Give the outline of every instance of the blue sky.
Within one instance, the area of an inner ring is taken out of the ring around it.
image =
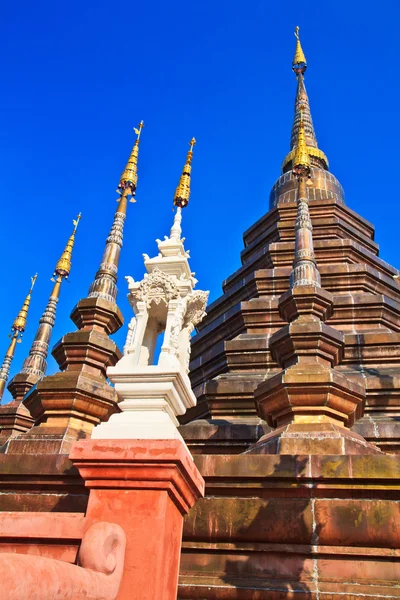
[[[284,2],[222,0],[109,2],[88,0],[64,3],[19,1],[2,5],[0,48],[2,64],[0,181],[2,202],[2,318],[0,323],[1,361],[7,346],[9,329],[27,291],[30,274],[39,273],[24,341],[18,347],[11,374],[18,371],[29,347],[52,286],[50,278],[78,211],[82,212],[69,283],[64,283],[52,343],[74,328],[68,316],[75,303],[84,296],[98,266],[115,207],[115,189],[134,140],[133,128],[141,118],[146,122],[141,144],[137,204],[130,204],[120,267],[119,302],[127,323],[131,315],[124,276],[143,277],[142,253],[155,254],[155,238],[167,234],[172,221],[171,202],[191,136],[197,137],[193,167],[191,203],[184,213],[183,228],[200,288],[211,290],[211,300],[219,296],[222,280],[239,267],[243,231],[268,210],[268,193],[279,173],[281,160],[288,151],[296,82],[290,67],[295,43],[293,29],[298,24],[309,65],[306,80],[319,145],[328,155],[332,170],[344,186],[348,205],[374,224],[383,259],[399,267],[399,127],[398,28],[400,10],[398,2]],[[115,335],[122,347],[126,327]],[[57,368],[51,358],[49,374]]]

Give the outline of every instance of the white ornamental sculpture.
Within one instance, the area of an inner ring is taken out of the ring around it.
[[[144,255],[144,262],[147,272],[141,281],[136,281],[131,277],[127,277],[129,289],[129,299],[135,315],[129,323],[123,358],[106,372],[113,383],[121,401],[119,405],[123,413],[112,415],[108,423],[102,423],[93,430],[92,438],[182,439],[177,429],[179,423],[176,417],[185,413],[188,408],[195,406],[196,402],[188,376],[190,353],[190,338],[194,329],[204,316],[209,293],[194,289],[197,282],[188,264],[189,252],[184,249],[184,240],[181,236],[182,207],[187,205],[190,192],[190,171],[194,140],[192,140],[186,163],[173,201],[177,208],[170,236],[156,242],[160,253],[154,258]],[[161,337],[162,345],[155,365],[155,353]]]

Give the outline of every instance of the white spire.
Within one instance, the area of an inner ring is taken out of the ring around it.
[[[174,218],[173,224],[170,231],[170,239],[173,239],[179,241],[181,240],[182,228],[181,229],[182,215],[182,211],[181,207],[177,207],[176,212]]]

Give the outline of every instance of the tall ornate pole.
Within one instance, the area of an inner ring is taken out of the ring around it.
[[[6,354],[2,365],[0,369],[0,400],[1,402],[9,375],[11,364],[15,354],[16,344],[21,341],[21,339],[26,327],[28,311],[31,299],[31,296],[34,285],[37,278],[37,273],[31,279],[31,287],[21,309],[13,323],[10,336],[11,338],[11,342]]]
[[[134,129],[137,137],[128,162],[121,176],[117,191],[120,195],[119,202],[111,229],[106,241],[106,244],[101,264],[89,289],[88,298],[102,298],[111,302],[115,303],[117,296],[117,277],[120,254],[123,242],[123,232],[126,216],[128,197],[130,196],[133,203],[136,190],[138,177],[137,172],[137,166],[141,131],[144,125],[142,120],[138,127]]]
[[[307,180],[310,175],[310,158],[308,154],[304,131],[304,124],[302,118],[299,125],[298,140],[293,161],[292,171],[298,182],[297,217],[295,225],[295,255],[290,282],[291,288],[302,285],[307,285],[320,287],[321,283],[320,275],[315,261],[312,234],[312,225],[309,212],[307,192]]]
[[[45,310],[39,322],[39,326],[37,331],[28,356],[25,360],[21,370],[11,381],[8,387],[13,396],[14,400],[21,399],[37,381],[43,377],[47,368],[47,359],[52,332],[55,323],[56,313],[61,287],[62,281],[68,278],[71,270],[72,260],[72,252],[75,240],[76,231],[81,217],[81,212],[73,222],[74,228],[72,233],[61,256],[56,265],[52,279],[54,285]]]

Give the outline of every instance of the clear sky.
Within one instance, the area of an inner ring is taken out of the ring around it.
[[[125,326],[115,337],[122,348],[131,311],[126,299],[125,275],[143,277],[142,252],[155,255],[155,238],[167,234],[172,221],[171,202],[191,137],[197,137],[193,166],[191,202],[184,212],[183,228],[200,288],[211,290],[211,300],[220,296],[222,280],[239,267],[243,231],[268,210],[268,194],[280,171],[280,164],[288,150],[296,82],[290,67],[295,45],[294,26],[300,24],[302,43],[309,64],[306,81],[319,146],[329,157],[331,169],[345,187],[347,205],[375,224],[383,259],[399,267],[399,59],[400,4],[396,1],[273,2],[266,0],[139,1],[71,0],[67,2],[21,0],[2,4],[0,47],[2,61],[0,186],[2,199],[0,360],[6,351],[10,326],[25,296],[32,273],[39,271],[26,333],[13,362],[12,375],[19,370],[29,347],[52,286],[49,277],[72,229],[72,220],[80,210],[83,216],[77,234],[70,283],[64,283],[52,343],[74,327],[69,318],[70,310],[86,292],[97,268],[116,205],[116,186],[134,141],[133,128],[141,118],[145,121],[140,152],[137,203],[129,206],[119,278],[119,304],[125,316]],[[48,373],[57,369],[51,357]]]

